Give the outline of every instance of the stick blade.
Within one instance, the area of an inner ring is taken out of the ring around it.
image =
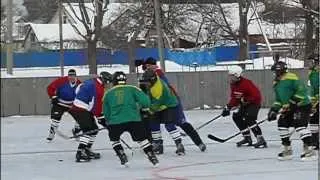
[[[221,139],[211,134],[208,134],[208,138],[215,141],[222,143],[223,143],[227,140]]]

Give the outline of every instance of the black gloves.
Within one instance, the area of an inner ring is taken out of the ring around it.
[[[97,120],[99,124],[106,128],[108,128],[108,124],[107,124],[106,120],[102,114],[101,116],[97,117]]]
[[[223,116],[223,117],[231,115],[230,114],[230,108],[227,106],[225,106],[223,110],[221,115]]]
[[[278,112],[271,108],[269,112],[268,113],[268,121],[273,121],[277,119],[277,116]]]
[[[59,101],[58,102],[58,97],[56,96],[52,96],[51,99],[51,104],[56,105],[57,105]]]

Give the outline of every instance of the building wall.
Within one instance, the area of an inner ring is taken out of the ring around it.
[[[214,107],[215,105],[224,106],[227,102],[229,98],[229,88],[227,72],[223,71],[217,72],[189,72],[167,73],[167,75],[170,81],[177,90],[180,96],[185,109],[190,109],[203,106],[205,104]],[[46,88],[48,85],[54,78],[50,77],[51,78],[19,78],[1,79],[1,116],[22,115],[49,115],[50,109],[50,102],[46,92]],[[263,96],[263,107],[269,107],[273,101],[272,81],[273,77],[271,70],[255,70],[253,71],[248,71],[243,75],[254,81],[261,91]],[[301,69],[296,71],[303,81],[306,82],[308,73],[307,70]],[[128,83],[135,85],[137,84],[137,74],[130,74],[128,77]],[[84,80],[89,77],[81,77],[80,79]]]

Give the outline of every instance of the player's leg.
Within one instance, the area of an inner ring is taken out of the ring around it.
[[[139,143],[140,147],[144,152],[147,156],[149,160],[153,165],[157,165],[159,162],[154,152],[151,144],[147,138],[147,133],[144,127],[143,122],[130,122],[129,124],[128,122],[127,128],[132,137],[133,140]]]
[[[87,134],[80,137],[79,143],[76,155],[76,162],[86,162],[90,161],[91,158],[90,157],[89,150],[88,152],[87,146],[91,138],[91,136]],[[81,129],[84,133],[89,131],[90,130],[91,130],[90,126],[91,122],[90,124],[91,113],[87,111],[70,111],[70,115],[71,113],[72,115],[79,124]]]
[[[108,132],[109,138],[112,144],[112,146],[116,154],[119,158],[121,165],[125,165],[126,166],[128,162],[128,160],[123,148],[120,142],[120,137],[124,130],[125,129],[123,124],[119,124],[115,125],[109,125],[109,130]]]
[[[293,120],[293,112],[288,112],[284,114],[281,114],[278,120],[278,129],[280,136],[283,150],[278,154],[278,159],[281,160],[288,160],[292,159],[292,150],[290,138],[291,135],[289,131],[289,128],[292,123],[291,123]]]
[[[152,120],[154,121],[150,121],[150,125],[152,140],[153,151],[157,154],[163,154],[163,141],[160,127],[160,123],[159,120]]]
[[[315,150],[319,150],[319,104],[317,104],[316,108],[316,112],[312,113],[310,117],[310,129],[312,134],[312,138],[313,144]]]
[[[172,107],[174,108],[169,108],[163,111],[161,111],[161,115],[160,118],[161,122],[165,123],[165,126],[171,137],[174,141],[176,145],[177,148],[176,153],[178,155],[183,155],[185,154],[185,150],[183,145],[182,142],[182,138],[181,134],[179,130],[176,126],[175,123],[176,123],[178,118],[177,113],[177,107]]]
[[[262,134],[261,128],[259,126],[256,122],[260,107],[256,105],[248,105],[248,106],[246,109],[245,122],[247,123],[247,127],[249,127],[253,126],[255,127],[251,128],[251,130],[256,138],[257,138],[257,142],[254,144],[252,145],[256,148],[261,148],[259,147],[266,148],[267,146],[267,144]],[[255,126],[253,125],[257,125]]]
[[[244,119],[244,114],[245,112],[243,108],[241,106],[238,111],[239,112],[233,113],[232,117],[233,119],[233,120],[238,128],[241,132],[243,136],[243,139],[235,144],[239,147],[246,144],[249,146],[253,145],[252,144],[252,141],[250,133],[250,130],[246,130],[247,126],[247,124]]]
[[[197,145],[202,152],[203,152],[206,150],[206,146],[203,142],[198,133],[190,123],[186,121],[186,117],[183,111],[183,108],[181,102],[179,102],[177,109],[177,116],[178,116],[176,124],[191,138],[195,145]]]
[[[57,104],[52,104],[51,111],[51,122],[49,130],[49,134],[47,138],[45,138],[49,141],[51,141],[53,140],[55,136],[56,130],[59,126],[59,124],[61,120],[61,118],[64,112],[65,112],[65,108]]]
[[[308,106],[302,106],[298,108],[297,109],[294,114],[294,123],[296,130],[300,135],[300,138],[303,142],[303,151],[300,157],[301,157],[301,160],[314,160],[316,159],[316,155],[314,149],[313,151],[313,146],[311,133],[309,129],[307,128],[309,120],[310,120],[311,105],[306,105]]]

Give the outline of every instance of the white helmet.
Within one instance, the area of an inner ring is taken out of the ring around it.
[[[243,70],[242,69],[240,66],[231,66],[229,69],[228,74],[230,75],[234,75],[236,77],[240,77],[242,73]]]

